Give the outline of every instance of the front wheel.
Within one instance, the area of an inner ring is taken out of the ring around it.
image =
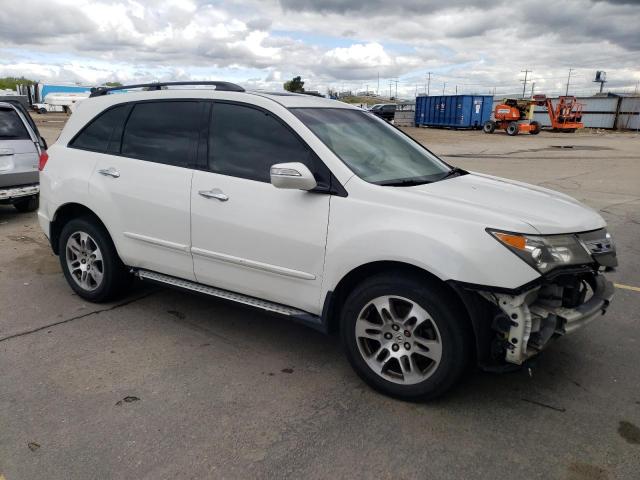
[[[63,227],[59,241],[59,256],[62,269],[67,281],[73,290],[81,297],[92,302],[99,303],[114,299],[129,286],[131,278],[119,257],[108,232],[97,222],[90,218],[82,217],[71,220]]]
[[[514,122],[511,122],[507,127],[506,132],[508,135],[513,136],[517,135],[519,132],[519,128],[518,123]]]
[[[533,121],[529,123],[531,128],[529,132],[532,135],[536,135],[540,133],[541,129],[540,123],[536,121]]]
[[[344,304],[341,317],[341,335],[349,361],[359,376],[372,387],[388,395],[407,400],[424,400],[436,398],[451,388],[461,376],[469,360],[470,346],[470,330],[457,299],[443,287],[428,282],[424,279],[398,275],[379,275],[366,280],[351,293]]]
[[[486,133],[490,134],[495,132],[496,128],[496,122],[492,121],[493,120],[489,120],[484,123],[483,128],[484,133]]]

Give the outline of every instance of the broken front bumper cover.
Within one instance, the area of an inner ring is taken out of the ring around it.
[[[552,337],[570,333],[584,326],[597,317],[604,314],[614,293],[613,284],[600,274],[595,274],[590,284],[592,292],[590,297],[580,304],[571,308],[562,305],[563,286],[551,283],[534,287],[516,295],[486,291],[478,291],[481,295],[499,308],[501,312],[494,321],[494,328],[504,336],[505,359],[509,363],[519,365],[545,348]]]

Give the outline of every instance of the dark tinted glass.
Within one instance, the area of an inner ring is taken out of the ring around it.
[[[201,103],[193,102],[173,101],[169,102],[153,102],[136,104],[125,127],[122,142],[122,155],[154,162],[186,167],[194,164],[196,155],[197,143],[199,135]]]
[[[276,163],[293,162],[302,162],[316,174],[309,149],[289,130],[278,120],[258,109],[233,104],[217,103],[213,106],[209,146],[209,167],[213,172],[265,182],[270,182],[270,167]]]
[[[13,109],[0,108],[0,138],[5,139],[19,140],[20,139],[30,139],[29,135],[21,119]]]
[[[131,107],[128,105],[121,105],[108,110],[103,113],[95,119],[71,142],[70,146],[83,149],[100,152],[118,152],[120,147],[120,138],[122,126]]]

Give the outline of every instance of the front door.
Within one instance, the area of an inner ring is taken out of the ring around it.
[[[295,307],[314,313],[320,313],[320,296],[329,212],[330,194],[278,189],[270,184],[269,170],[273,164],[287,162],[304,162],[317,177],[327,176],[328,171],[302,141],[279,119],[266,111],[243,104],[216,102],[212,105],[206,170],[194,172],[191,197],[192,219],[192,249],[195,275],[199,282]]]

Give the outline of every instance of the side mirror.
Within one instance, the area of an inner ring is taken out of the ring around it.
[[[304,164],[297,162],[283,163],[273,165],[270,170],[270,176],[272,185],[278,188],[287,189],[311,190],[317,187],[317,183],[312,173]]]

